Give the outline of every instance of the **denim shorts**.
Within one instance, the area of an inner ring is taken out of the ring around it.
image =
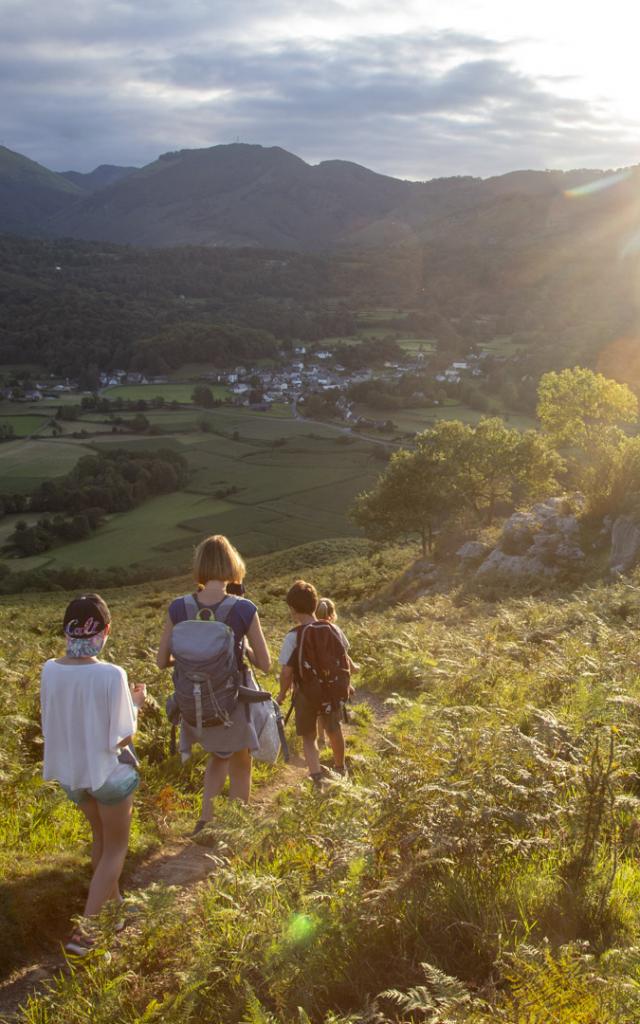
[[[102,785],[96,790],[85,788],[73,789],[61,783],[63,789],[70,800],[78,805],[92,797],[98,802],[105,805],[116,805],[133,793],[138,786],[140,781],[139,773],[132,766],[120,764]]]

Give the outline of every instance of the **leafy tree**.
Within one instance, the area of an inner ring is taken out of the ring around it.
[[[214,397],[210,388],[205,385],[199,384],[194,387],[192,392],[191,399],[195,405],[205,408],[213,408],[214,404]]]
[[[636,422],[638,415],[638,401],[628,387],[582,366],[557,372],[553,371],[544,374],[539,382],[537,414],[543,429],[557,445],[574,446],[588,451],[594,445],[601,447],[604,442],[618,442],[621,438],[620,424]]]
[[[359,495],[350,513],[353,521],[363,529],[368,536],[376,540],[384,541],[417,533],[420,538],[423,557],[432,549],[434,523],[446,513],[452,504],[453,496],[449,469],[436,449],[426,446],[415,451],[400,450],[392,455],[385,472],[378,480],[373,490]]]
[[[544,437],[534,431],[523,433],[509,428],[498,418],[481,420],[475,427],[456,421],[442,421],[433,428],[417,436],[415,451],[402,450],[393,454],[386,470],[372,491],[359,495],[351,512],[352,518],[372,538],[381,540],[416,533],[420,536],[423,554],[432,546],[434,523],[465,508],[471,509],[477,517],[490,522],[499,503],[510,503],[544,494],[556,486],[556,476],[563,462]]]
[[[490,523],[499,503],[509,504],[542,495],[557,487],[556,477],[562,466],[562,461],[546,439],[535,431],[522,432],[506,426],[502,419],[494,417],[481,420],[475,427],[456,420],[442,421],[435,427],[416,437],[418,449],[429,447],[437,451],[441,460],[448,465],[457,506],[470,508],[478,518]]]
[[[137,413],[131,422],[131,429],[136,433],[144,433],[149,429],[150,423],[146,416],[142,413]]]
[[[635,460],[634,450],[620,424],[635,423],[638,415],[637,400],[628,387],[585,368],[577,367],[559,372],[549,372],[541,378],[538,389],[538,414],[543,428],[554,443],[570,449],[568,460],[573,479],[586,496],[592,513],[601,514],[617,509],[624,500],[628,478]]]

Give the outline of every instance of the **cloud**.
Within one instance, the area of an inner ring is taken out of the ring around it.
[[[372,2],[325,0],[320,24],[316,0],[237,0],[234,5],[193,0],[180,8],[174,0],[156,0],[152,3],[76,0],[69,9],[44,8],[39,0],[4,3],[7,27],[0,41],[0,79],[4,100],[0,123],[0,142],[56,169],[90,170],[98,163],[144,164],[166,150],[202,147],[236,140],[282,146],[312,162],[333,158],[350,159],[385,173],[419,179],[448,174],[493,174],[520,167],[616,166],[635,160],[634,134],[607,115],[607,111],[566,94],[570,82],[535,79],[517,69],[506,45],[478,35],[449,31],[372,31],[370,18],[377,12]]]

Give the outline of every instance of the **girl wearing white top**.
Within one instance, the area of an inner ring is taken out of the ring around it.
[[[57,780],[88,820],[92,831],[92,859],[93,873],[84,912],[86,918],[96,915],[108,900],[121,901],[119,881],[127,851],[134,791],[140,782],[134,755],[128,756],[128,763],[122,763],[122,752],[129,744],[136,728],[137,709],[144,703],[146,688],[142,684],[129,689],[126,672],[121,667],[98,660],[110,631],[111,614],[100,595],[90,594],[73,600],[66,609],[63,625],[67,645],[66,656],[46,661],[41,675],[41,704],[44,741],[43,778]],[[93,948],[89,925],[74,931],[65,949],[71,953],[82,956]]]

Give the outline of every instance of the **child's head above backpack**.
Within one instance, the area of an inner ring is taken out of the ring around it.
[[[316,618],[320,620],[324,620],[332,622],[337,620],[337,615],[334,602],[331,599],[324,597],[319,598],[316,610]]]
[[[224,535],[212,535],[201,542],[195,550],[193,568],[195,581],[202,586],[213,580],[224,582],[241,583],[244,578],[246,571],[244,562],[236,549]]]
[[[315,613],[318,601],[318,595],[314,586],[302,580],[297,580],[291,587],[286,596],[286,602],[291,610],[299,614],[313,615]]]
[[[73,657],[94,657],[101,651],[110,629],[111,613],[105,601],[97,594],[86,594],[73,599],[66,608],[63,620],[63,630],[67,643],[67,654]]]

